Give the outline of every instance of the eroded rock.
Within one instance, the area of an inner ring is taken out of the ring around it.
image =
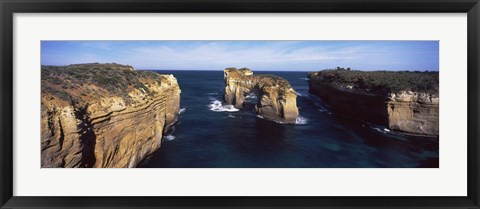
[[[224,70],[225,88],[225,100],[227,104],[232,105],[239,109],[243,108],[245,98],[248,94],[253,93],[257,95],[258,101],[256,105],[256,110],[258,114],[267,119],[283,123],[295,123],[296,120],[299,114],[296,102],[297,95],[295,91],[288,82],[288,81],[280,77],[272,75],[261,75],[263,74],[254,75],[250,69],[244,68],[240,69],[232,68],[228,68]]]

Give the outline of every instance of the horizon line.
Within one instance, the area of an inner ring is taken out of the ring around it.
[[[381,71],[400,72],[439,72],[439,70],[367,70],[353,69],[350,71],[361,71],[370,72]],[[224,71],[222,70],[207,70],[199,69],[195,70],[187,69],[136,69],[134,70],[145,71],[193,71]],[[337,70],[332,68],[330,69],[326,69],[316,70],[306,71],[302,70],[298,71],[294,70],[256,70],[248,68],[251,70],[255,72],[255,71],[272,72],[316,72],[326,70]],[[242,69],[240,68],[235,68],[238,69]]]
[[[209,70],[203,69],[165,69],[143,68],[137,68],[131,65],[135,70],[144,71],[223,71],[223,70],[229,68],[233,68],[231,67],[227,67],[223,69],[214,70],[208,69]],[[336,70],[336,68],[328,68],[317,70],[298,70],[300,71],[294,70],[255,70],[247,67],[243,67],[239,68],[233,67],[237,69],[246,68],[247,68],[255,72],[255,71],[272,72],[317,72],[325,70]],[[353,69],[350,70],[353,71],[363,71],[368,72],[381,71],[402,72],[407,72],[405,71],[414,72],[439,72],[439,69],[429,70],[394,70],[390,69],[376,70]],[[83,64],[98,64],[96,63],[73,63],[75,64],[59,65],[55,65],[41,64],[41,66],[59,66],[57,67],[65,66]],[[124,64],[112,62],[107,62],[103,63],[97,63],[100,64],[111,64],[130,65],[128,64]]]

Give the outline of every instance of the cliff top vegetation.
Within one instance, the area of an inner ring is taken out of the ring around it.
[[[309,80],[321,82],[321,84],[337,88],[338,89],[349,90],[364,93],[383,95],[390,93],[395,93],[405,91],[421,92],[438,95],[439,89],[439,73],[436,71],[426,71],[422,72],[418,71],[361,71],[342,68],[337,67],[337,69],[330,69],[308,74]]]
[[[94,97],[103,95],[120,96],[128,102],[128,92],[134,88],[139,89],[143,89],[144,92],[149,93],[149,88],[146,87],[147,81],[151,82],[153,81],[158,85],[161,81],[161,75],[153,72],[143,71],[137,71],[131,66],[112,63],[101,64],[99,63],[90,63],[86,64],[78,64],[63,66],[41,66],[41,89],[42,93],[48,93],[62,100],[67,101],[84,100],[90,97]]]
[[[261,84],[261,86],[278,86],[285,90],[292,88],[289,82],[285,79],[279,76],[270,74],[254,74],[253,71],[248,68],[243,68],[239,69],[233,68],[226,68],[224,71],[226,76],[230,78],[243,78],[247,77],[250,81],[251,80],[255,81]]]

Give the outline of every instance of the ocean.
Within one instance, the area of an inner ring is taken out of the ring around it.
[[[181,89],[181,113],[178,121],[164,136],[161,148],[138,166],[148,168],[396,168],[439,167],[439,139],[435,138],[405,135],[391,132],[387,128],[366,123],[359,120],[332,113],[319,97],[308,93],[307,72],[266,72],[254,71],[255,74],[273,74],[287,79],[298,94],[297,100],[300,116],[295,124],[279,124],[256,116],[255,109],[256,96],[250,95],[244,108],[240,110],[223,105],[224,80],[222,71],[154,71],[163,74],[173,74],[177,79]]]

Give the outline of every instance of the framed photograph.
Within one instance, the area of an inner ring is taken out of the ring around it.
[[[478,84],[479,80],[479,0],[372,1],[368,0],[322,1],[263,0],[259,1],[157,0],[136,2],[128,0],[98,1],[41,1],[1,1],[1,131],[0,198],[1,208],[212,208],[479,208]]]

